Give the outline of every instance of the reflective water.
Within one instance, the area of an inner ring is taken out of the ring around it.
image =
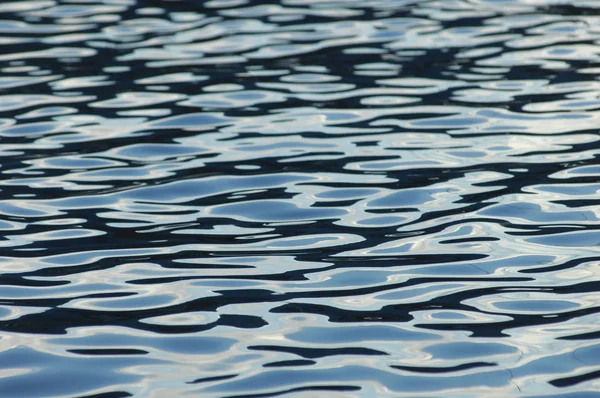
[[[0,397],[389,397],[545,397],[578,398],[600,396],[600,177],[600,78],[600,3],[595,0],[412,0],[268,1],[32,0],[0,3],[0,230]]]

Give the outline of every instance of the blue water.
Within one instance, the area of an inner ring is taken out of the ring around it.
[[[0,390],[0,398],[75,397],[357,397],[498,398],[517,397],[600,398],[600,2],[596,0],[282,0],[278,2],[240,0],[17,0],[0,2]]]

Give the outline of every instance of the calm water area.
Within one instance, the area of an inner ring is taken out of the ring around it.
[[[600,0],[0,0],[0,398],[178,398],[183,397],[406,398],[600,398]]]

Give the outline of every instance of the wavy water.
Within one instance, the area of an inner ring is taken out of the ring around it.
[[[600,396],[600,162],[600,2],[593,0],[397,0],[279,1],[28,0],[0,3],[0,397],[403,397],[543,397],[582,398]]]

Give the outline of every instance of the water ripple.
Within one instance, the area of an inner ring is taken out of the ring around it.
[[[2,2],[0,13],[0,247],[0,397],[167,397],[190,396],[241,397],[289,396],[597,397],[600,387],[599,302],[600,256],[598,158],[600,8],[595,1],[461,0],[278,1],[218,0],[195,2],[33,0]]]

